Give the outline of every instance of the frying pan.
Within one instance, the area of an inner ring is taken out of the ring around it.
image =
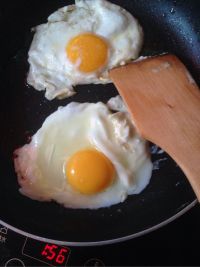
[[[27,53],[33,36],[30,31],[31,27],[45,22],[48,15],[60,7],[73,3],[72,1],[50,0],[37,1],[33,0],[19,0],[17,1],[2,1],[0,5],[1,49],[0,79],[1,89],[0,105],[1,127],[0,150],[0,223],[24,235],[54,243],[83,246],[105,244],[126,240],[148,232],[157,228],[176,218],[192,207],[196,202],[195,196],[183,173],[172,159],[158,148],[151,144],[152,161],[154,162],[154,169],[150,184],[141,194],[129,196],[125,202],[106,208],[95,210],[67,209],[53,202],[38,202],[23,196],[18,192],[19,188],[13,166],[13,160],[12,155],[14,150],[28,142],[30,136],[34,134],[41,126],[44,119],[61,105],[65,105],[71,101],[88,102],[106,101],[111,97],[118,94],[113,84],[103,85],[95,85],[77,86],[78,93],[69,99],[48,101],[44,97],[43,93],[34,90],[26,85],[26,77],[28,69],[27,58]],[[200,25],[199,16],[200,6],[199,1],[183,0],[153,0],[149,1],[143,0],[118,0],[112,1],[130,11],[142,24],[145,34],[145,43],[141,55],[152,55],[164,52],[170,52],[176,54],[185,64],[191,72],[197,83],[200,84]]]

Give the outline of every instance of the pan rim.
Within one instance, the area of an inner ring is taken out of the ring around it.
[[[198,201],[199,200],[195,199],[191,203],[175,214],[167,219],[147,229],[141,231],[134,234],[132,234],[122,237],[107,240],[93,241],[76,242],[74,241],[61,241],[47,238],[39,236],[26,232],[15,227],[5,222],[0,219],[0,224],[17,233],[27,238],[31,238],[35,240],[40,241],[47,243],[51,243],[64,246],[79,247],[86,247],[97,246],[108,245],[122,242],[130,240],[144,235],[154,231],[164,226],[180,217],[191,209],[196,205],[197,205]]]

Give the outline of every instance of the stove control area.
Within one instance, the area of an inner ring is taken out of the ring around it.
[[[0,224],[0,266],[23,266],[27,267],[48,266],[94,266],[98,267],[103,266],[186,266],[200,266],[199,251],[199,247],[194,245],[199,242],[200,230],[200,210],[198,204],[193,209],[169,225],[143,236],[120,243],[98,246],[76,247],[78,246],[65,246],[38,241],[21,235],[7,228]]]
[[[19,266],[23,267],[32,266],[74,266],[105,266],[104,262],[100,259],[94,254],[90,253],[88,254],[93,256],[89,257],[85,252],[86,248],[62,246],[58,245],[35,240],[31,238],[23,236],[10,230],[2,225],[0,225],[0,266]]]

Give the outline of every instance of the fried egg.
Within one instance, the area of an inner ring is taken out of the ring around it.
[[[20,193],[35,200],[46,201],[54,200],[68,208],[83,208],[96,209],[102,207],[107,207],[124,201],[128,195],[140,193],[146,187],[150,180],[152,169],[152,165],[147,146],[147,142],[138,135],[130,118],[128,112],[124,111],[113,112],[104,104],[100,102],[96,103],[79,103],[73,102],[64,107],[61,107],[56,111],[46,118],[42,126],[35,134],[32,138],[31,142],[18,149],[14,153],[14,163],[20,187]]]
[[[58,10],[49,16],[46,24],[40,25],[34,28],[35,33],[28,55],[28,61],[30,65],[27,82],[37,90],[46,90],[45,97],[50,100],[56,98],[63,98],[71,96],[75,93],[73,86],[80,84],[104,84],[110,82],[108,71],[116,66],[123,65],[127,62],[138,57],[143,41],[143,34],[142,29],[138,22],[130,13],[118,6],[104,0],[76,0],[74,5],[66,6]]]

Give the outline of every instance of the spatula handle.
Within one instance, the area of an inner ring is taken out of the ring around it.
[[[185,102],[185,106],[179,104],[178,107],[174,107],[171,112],[172,118],[170,121],[165,121],[165,127],[169,127],[171,132],[168,136],[166,140],[161,141],[160,144],[177,163],[183,171],[188,179],[199,201],[200,201],[200,92],[188,91],[182,92],[179,96],[180,101]],[[163,134],[163,140],[165,137]]]

